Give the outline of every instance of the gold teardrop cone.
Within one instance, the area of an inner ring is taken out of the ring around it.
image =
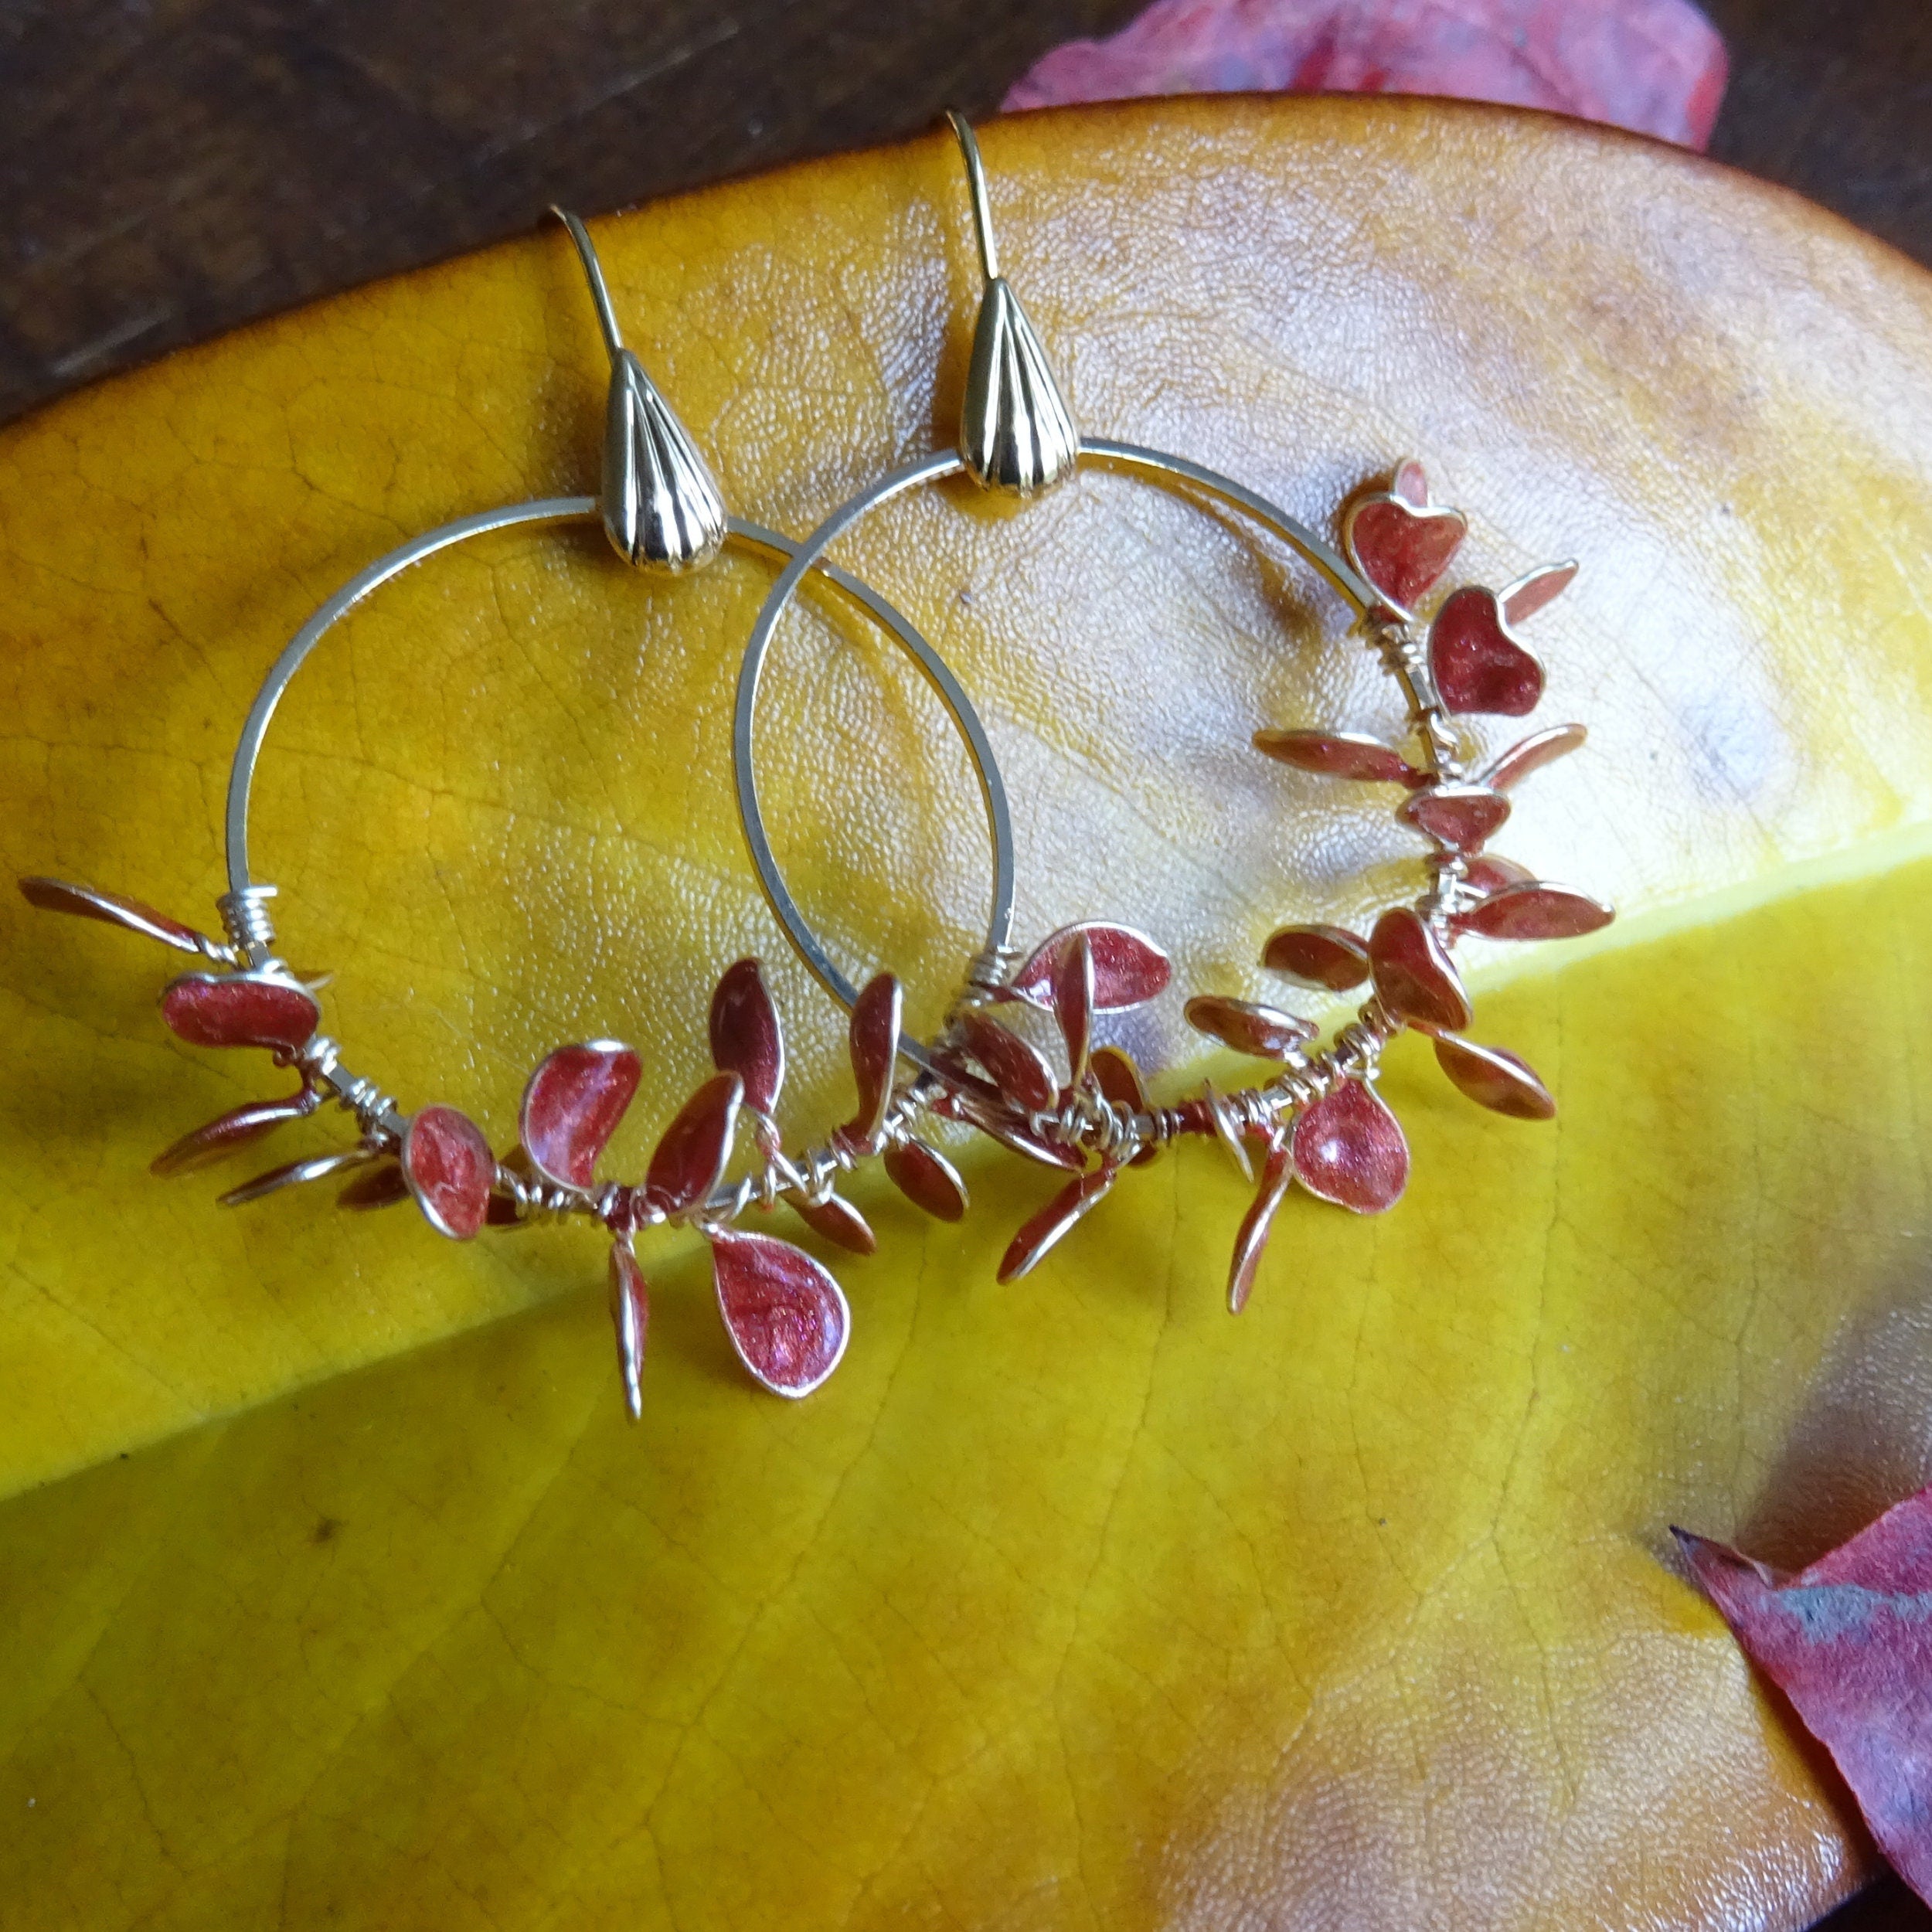
[[[1079,439],[1066,403],[1047,362],[1043,347],[1015,294],[1002,277],[987,283],[978,321],[962,415],[960,452],[969,472],[982,487],[1028,495],[1049,488],[1074,467]]]
[[[614,357],[608,399],[601,511],[604,529],[617,552],[634,566],[675,573],[699,567],[715,556],[726,533],[726,513],[719,488],[685,428],[631,352],[624,349]]]

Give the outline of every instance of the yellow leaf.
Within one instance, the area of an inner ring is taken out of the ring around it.
[[[1389,101],[1154,103],[1026,118],[985,140],[1004,260],[1089,432],[1167,445],[1235,472],[1308,520],[1416,453],[1471,520],[1471,573],[1495,584],[1575,554],[1585,569],[1534,638],[1551,673],[1540,722],[1584,719],[1588,747],[1526,782],[1504,847],[1513,859],[1612,900],[1611,933],[1475,978],[1478,1036],[1522,1053],[1563,1112],[1551,1128],[1471,1108],[1418,1042],[1393,1054],[1385,1090],[1408,1126],[1417,1177],[1391,1216],[1364,1221],[1292,1199],[1247,1312],[1222,1312],[1223,1274],[1246,1192],[1210,1148],[1132,1173],[1022,1287],[996,1287],[1011,1232],[1052,1177],[976,1156],[960,1226],[924,1223],[874,1185],[880,1255],[837,1263],[855,1311],[845,1365],[800,1406],[750,1390],[734,1368],[699,1257],[647,1253],[655,1287],[645,1419],[627,1428],[604,1307],[603,1258],[582,1228],[440,1243],[411,1213],[336,1216],[317,1189],[218,1213],[207,1175],[149,1179],[147,1159],[195,1123],[264,1089],[245,1057],[180,1046],[150,1005],[166,966],[154,949],[9,901],[0,1015],[9,1039],[0,1274],[0,1896],[22,1927],[1799,1925],[1859,1876],[1858,1841],[1713,1616],[1668,1565],[1665,1529],[1681,1519],[1776,1558],[1809,1554],[1922,1472],[1883,1403],[1921,1304],[1929,1198],[1920,1094],[1932,1071],[1932,289],[1917,271],[1777,192],[1647,144],[1533,117]],[[842,1032],[762,907],[728,803],[736,655],[769,578],[746,559],[675,583],[628,575],[594,529],[510,536],[444,557],[383,591],[304,671],[270,736],[253,838],[303,966],[330,967],[329,1028],[406,1104],[470,1109],[504,1146],[529,1067],[570,1039],[638,1041],[648,1060],[614,1171],[628,1171],[705,1070],[702,1019],[718,971],[747,950],[770,967],[794,1053],[787,1116],[821,1130],[850,1110]],[[515,498],[590,490],[601,413],[601,355],[559,233],[325,304],[70,400],[0,438],[0,858],[136,895],[205,923],[219,886],[221,791],[235,731],[286,637],[331,589],[403,536]],[[1104,916],[1157,934],[1176,955],[1178,987],[1129,1043],[1168,1078],[1198,1077],[1179,1008],[1192,991],[1282,1000],[1253,962],[1289,919],[1354,924],[1412,875],[1388,798],[1297,774],[1253,752],[1257,726],[1386,731],[1388,685],[1304,573],[1195,505],[1090,472],[1015,515],[938,491],[881,513],[842,559],[903,603],[980,699],[1018,803],[1028,938]],[[851,489],[944,439],[957,408],[977,290],[957,162],[937,137],[900,151],[816,164],[607,224],[600,238],[628,335],[713,461],[731,507],[800,532]],[[890,963],[907,978],[909,1025],[929,1027],[983,921],[984,839],[968,773],[923,686],[827,607],[790,620],[775,655],[761,780],[798,896],[855,974]],[[270,1159],[331,1144],[319,1118]]]

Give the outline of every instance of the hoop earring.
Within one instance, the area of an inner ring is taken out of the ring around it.
[[[393,577],[472,538],[521,526],[600,521],[614,549],[630,565],[672,574],[702,570],[727,543],[766,557],[791,560],[796,546],[781,534],[726,512],[717,485],[685,428],[621,338],[594,243],[576,216],[553,209],[571,233],[587,277],[611,364],[600,495],[532,499],[457,519],[410,540],[366,567],[313,614],[276,658],[247,715],[232,764],[225,811],[228,889],[216,902],[224,936],[218,938],[133,899],[47,877],[22,878],[22,893],[36,906],[114,923],[197,958],[161,995],[164,1022],[192,1046],[262,1048],[298,1077],[294,1094],[236,1107],[179,1139],[151,1163],[160,1175],[196,1170],[333,1101],[353,1117],[358,1138],[347,1147],[286,1163],[225,1192],[219,1204],[235,1207],[302,1183],[348,1175],[338,1204],[369,1210],[413,1199],[432,1227],[456,1240],[543,1219],[587,1216],[611,1235],[610,1295],[627,1408],[638,1416],[649,1299],[633,1243],[642,1228],[669,1224],[694,1226],[709,1240],[721,1313],[735,1349],[754,1378],[777,1394],[800,1397],[821,1384],[844,1354],[850,1311],[834,1277],[797,1247],[733,1225],[750,1209],[788,1203],[817,1231],[863,1253],[874,1246],[866,1223],[835,1191],[836,1181],[886,1130],[897,1032],[897,997],[873,1000],[860,1041],[861,1116],[824,1148],[790,1158],[770,1119],[784,1072],[783,1039],[755,959],[728,968],[713,1001],[709,1032],[717,1069],[673,1118],[638,1185],[599,1182],[596,1164],[640,1083],[640,1056],[622,1042],[599,1039],[560,1047],[539,1064],[522,1093],[518,1145],[499,1161],[480,1127],[457,1108],[437,1103],[407,1113],[374,1079],[351,1070],[340,1045],[321,1031],[322,978],[303,978],[279,956],[270,904],[277,889],[250,872],[247,826],[253,779],[268,728],[291,680],[336,624]],[[978,764],[993,825],[997,928],[1011,915],[1012,843],[1004,793],[977,713],[930,645],[893,606],[843,570],[824,564],[818,573],[868,614],[913,658],[948,705]],[[740,1121],[753,1124],[763,1158],[754,1178],[726,1182]],[[936,1155],[920,1171],[929,1199],[944,1210],[951,1169]]]
[[[1525,716],[1540,699],[1544,673],[1515,628],[1568,587],[1574,563],[1539,568],[1498,591],[1466,585],[1447,597],[1424,627],[1418,609],[1445,574],[1467,529],[1463,513],[1433,503],[1420,464],[1402,461],[1388,488],[1359,495],[1343,509],[1339,550],[1257,492],[1185,457],[1079,432],[1036,332],[999,267],[985,175],[973,129],[949,112],[965,167],[983,280],[957,445],[885,476],[827,515],[778,576],[753,626],[740,676],[733,739],[737,796],[752,857],[767,896],[794,947],[832,995],[850,1007],[855,996],[787,890],[764,832],[752,759],[758,682],[773,633],[800,583],[839,536],[895,497],[964,473],[985,489],[1025,498],[1049,490],[1088,462],[1206,497],[1234,510],[1300,555],[1351,606],[1358,632],[1399,686],[1419,756],[1363,733],[1296,730],[1257,733],[1257,749],[1302,770],[1400,786],[1409,794],[1397,816],[1427,842],[1426,887],[1413,903],[1385,910],[1366,939],[1329,925],[1287,925],[1269,937],[1262,963],[1305,988],[1336,994],[1369,984],[1371,995],[1325,1048],[1311,1022],[1272,1006],[1211,994],[1189,999],[1185,1017],[1200,1032],[1277,1068],[1262,1085],[1156,1108],[1126,1054],[1093,1045],[1094,1015],[1138,1005],[1165,987],[1168,963],[1152,942],[1124,928],[1089,923],[1052,934],[1015,971],[1003,931],[992,935],[937,1042],[917,1056],[923,1072],[910,1101],[976,1125],[1012,1148],[1077,1172],[1015,1236],[998,1270],[1003,1281],[1022,1277],[1112,1189],[1119,1175],[1187,1134],[1217,1137],[1252,1184],[1251,1141],[1263,1155],[1258,1192],[1236,1236],[1226,1285],[1231,1312],[1247,1304],[1275,1215],[1292,1185],[1359,1213],[1386,1212],[1406,1189],[1410,1156],[1400,1122],[1374,1090],[1384,1048],[1405,1029],[1428,1034],[1444,1073],[1470,1098],[1507,1116],[1546,1120],[1556,1104],[1538,1076],[1516,1056],[1463,1037],[1473,1011],[1452,954],[1461,937],[1520,940],[1579,937],[1609,923],[1611,908],[1486,852],[1521,779],[1584,742],[1580,724],[1536,731],[1481,767],[1457,720],[1468,715]],[[1066,1081],[987,1009],[1017,1001],[1054,1014],[1066,1056]]]

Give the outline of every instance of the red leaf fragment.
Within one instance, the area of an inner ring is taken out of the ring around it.
[[[1285,1135],[1271,1145],[1264,1163],[1260,1188],[1238,1231],[1231,1261],[1228,1284],[1228,1305],[1230,1314],[1240,1315],[1247,1303],[1266,1247],[1274,1217],[1294,1178],[1291,1139]]]
[[[1189,999],[1183,1012],[1189,1025],[1237,1051],[1267,1060],[1284,1060],[1315,1036],[1318,1030],[1311,1022],[1267,1005],[1226,996],[1201,995]]]
[[[22,896],[37,908],[101,920],[134,932],[186,953],[202,954],[208,942],[197,930],[138,900],[82,885],[40,876],[26,876],[18,881]]]
[[[1535,876],[1528,868],[1502,856],[1486,853],[1471,857],[1467,866],[1464,883],[1478,894],[1489,895],[1512,885],[1534,883]]]
[[[1579,723],[1553,726],[1530,735],[1500,755],[1481,775],[1479,782],[1497,791],[1507,791],[1535,771],[1580,748],[1587,740],[1587,728]]]
[[[305,1086],[298,1094],[285,1099],[244,1103],[178,1139],[151,1162],[151,1173],[164,1177],[192,1171],[222,1158],[236,1148],[251,1143],[287,1121],[305,1117],[316,1110],[320,1100],[313,1090]]]
[[[849,1311],[842,1292],[830,1273],[802,1250],[770,1236],[732,1230],[711,1235],[714,1277],[723,1324],[743,1363],[765,1388],[789,1398],[803,1397],[821,1385],[838,1365],[849,1338]]]
[[[1054,983],[1054,1009],[1068,1058],[1070,1085],[1078,1087],[1084,1080],[1090,1060],[1093,1022],[1097,992],[1097,976],[1092,937],[1087,930],[1075,929],[1066,948]]]
[[[942,1221],[955,1223],[963,1218],[969,1202],[964,1182],[949,1162],[935,1149],[916,1137],[908,1136],[886,1147],[882,1161],[888,1176],[916,1206]]]
[[[609,1261],[609,1304],[615,1334],[620,1372],[628,1414],[634,1422],[641,1417],[641,1375],[649,1318],[649,1306],[647,1282],[628,1240],[620,1237],[613,1243]]]
[[[299,983],[273,973],[253,972],[243,974],[190,973],[172,981],[162,995],[162,1015],[170,1029],[189,1044],[205,1047],[261,1047],[287,1057],[297,1053],[313,1036],[320,1022],[320,1009],[314,996]]]
[[[522,1096],[519,1117],[520,1140],[532,1165],[543,1179],[584,1191],[592,1186],[597,1162],[635,1094],[641,1076],[641,1061],[634,1049],[619,1042],[601,1040],[561,1047],[551,1053],[534,1071]]]
[[[1451,713],[1524,716],[1534,709],[1542,696],[1545,676],[1541,663],[1509,633],[1494,592],[1473,585],[1458,590],[1446,600],[1430,626],[1429,657],[1438,693]]]
[[[1148,1111],[1145,1083],[1136,1063],[1126,1049],[1111,1044],[1096,1047],[1090,1056],[1090,1069],[1100,1093],[1110,1104],[1141,1113]]]
[[[1454,923],[1459,930],[1492,939],[1522,941],[1577,937],[1604,927],[1614,918],[1614,909],[1590,896],[1562,885],[1533,882],[1510,884],[1488,894],[1477,905],[1457,914]]]
[[[821,1202],[814,1202],[801,1194],[792,1192],[784,1197],[808,1226],[823,1238],[856,1253],[867,1256],[876,1252],[876,1238],[865,1219],[854,1206],[834,1193]]]
[[[1501,794],[1480,784],[1443,784],[1417,791],[1400,808],[1398,814],[1444,849],[1467,853],[1478,851],[1511,815],[1511,802]]]
[[[1445,1074],[1461,1092],[1479,1104],[1511,1117],[1539,1121],[1553,1118],[1557,1110],[1554,1099],[1534,1070],[1519,1057],[1505,1050],[1446,1034],[1434,1040],[1436,1056]]]
[[[675,1215],[702,1202],[719,1184],[730,1155],[743,1091],[743,1081],[734,1071],[715,1075],[697,1090],[668,1127],[654,1151],[647,1171],[643,1192],[647,1208],[664,1215]]]
[[[895,976],[888,972],[878,974],[861,992],[852,1012],[849,1030],[850,1053],[859,1097],[858,1111],[843,1131],[849,1138],[868,1148],[875,1145],[883,1126],[893,1092],[903,1015],[903,990]]]
[[[355,1212],[372,1211],[397,1205],[410,1198],[409,1187],[399,1161],[391,1158],[373,1165],[347,1183],[337,1196],[336,1204],[339,1209]]]
[[[1311,988],[1338,992],[1358,986],[1371,977],[1368,947],[1356,935],[1343,929],[1321,923],[1285,927],[1270,935],[1264,948],[1260,963]]]
[[[1579,565],[1573,560],[1552,566],[1539,566],[1511,583],[1496,595],[1502,620],[1509,625],[1522,622],[1553,601],[1577,577]]]
[[[1855,1795],[1879,1849],[1920,1896],[1932,1902],[1932,1488],[1900,1502],[1845,1543],[1795,1575],[1783,1575],[1716,1542],[1676,1530],[1696,1578],[1724,1617],[1747,1657],[1784,1692],[1806,1726],[1827,1747]]]
[[[1264,754],[1303,771],[1366,782],[1390,782],[1412,787],[1426,781],[1426,774],[1410,764],[1397,750],[1382,741],[1366,734],[1296,730],[1264,730],[1255,733],[1253,743]]]
[[[401,1168],[406,1182],[427,1219],[438,1232],[459,1241],[473,1239],[484,1225],[497,1168],[494,1155],[480,1128],[458,1109],[440,1104],[424,1107],[411,1119],[404,1134],[400,1152]]]
[[[1059,1085],[1052,1068],[1035,1048],[982,1011],[968,1008],[960,1013],[958,1021],[964,1044],[1002,1095],[1029,1114],[1052,1111],[1058,1099]]]
[[[998,1270],[998,1279],[1003,1284],[1023,1277],[1111,1190],[1120,1170],[1117,1163],[1106,1161],[1068,1183],[1021,1227],[1005,1252]]]
[[[1376,991],[1384,1008],[1410,1023],[1456,1032],[1468,1025],[1473,1011],[1453,961],[1429,924],[1410,907],[1388,909],[1379,919],[1370,937],[1369,951]]]
[[[1409,617],[1417,601],[1440,580],[1466,535],[1467,521],[1461,512],[1428,505],[1420,465],[1406,461],[1396,471],[1397,489],[1366,495],[1350,505],[1343,520],[1344,546],[1358,569],[1400,617]]]
[[[709,1017],[709,1047],[714,1063],[720,1071],[738,1073],[743,1083],[743,1105],[768,1116],[782,1087],[785,1064],[782,1030],[777,1011],[762,978],[760,961],[749,956],[728,966],[715,988]]]
[[[1171,961],[1155,941],[1131,929],[1098,921],[1056,931],[1036,949],[1005,992],[1045,1011],[1052,1009],[1058,979],[1077,934],[1084,934],[1094,957],[1095,1012],[1117,1012],[1141,1005],[1165,991],[1171,977]]]
[[[1348,1079],[1326,1096],[1301,1111],[1296,1121],[1291,1144],[1296,1177],[1308,1191],[1322,1199],[1362,1214],[1379,1213],[1393,1206],[1405,1189],[1410,1162],[1406,1138],[1396,1117],[1365,1081]]]

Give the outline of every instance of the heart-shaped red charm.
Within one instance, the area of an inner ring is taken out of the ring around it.
[[[1400,466],[1396,490],[1367,495],[1351,505],[1343,519],[1343,541],[1351,560],[1398,616],[1410,616],[1415,602],[1440,580],[1467,532],[1466,519],[1460,511],[1429,505],[1420,465],[1410,462]]]
[[[1365,1081],[1349,1078],[1331,1093],[1301,1111],[1296,1121],[1291,1142],[1294,1174],[1304,1188],[1318,1198],[1362,1214],[1380,1213],[1393,1206],[1405,1189],[1410,1162],[1406,1138],[1396,1117]]]
[[[1429,642],[1430,665],[1438,693],[1447,710],[1455,713],[1490,713],[1520,717],[1532,710],[1542,696],[1545,679],[1542,665],[1509,632],[1495,593],[1473,585],[1458,590],[1445,601],[1431,626]]]

